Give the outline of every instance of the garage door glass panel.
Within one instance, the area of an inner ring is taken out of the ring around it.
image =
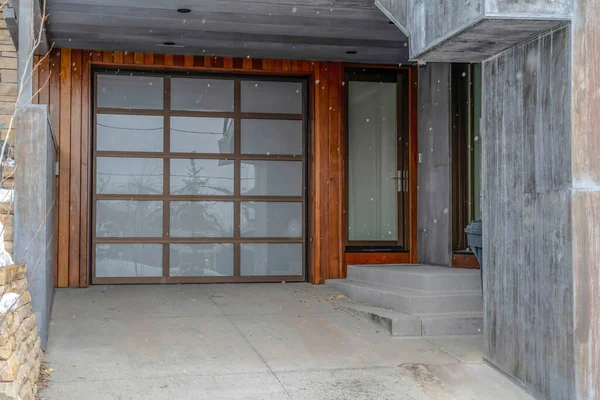
[[[250,244],[241,244],[241,276],[253,276],[258,275],[262,276],[277,275],[301,275],[303,271],[303,244],[299,243],[254,243]]]
[[[101,194],[162,194],[163,190],[163,159],[137,158],[115,157],[98,157],[96,168],[96,193]]]
[[[161,237],[163,232],[162,226],[163,218],[163,203],[159,201],[115,200],[98,200],[96,203],[96,237]]]
[[[302,221],[303,215],[301,202],[241,202],[241,233],[242,237],[259,237],[270,238],[279,237],[298,238],[302,237]]]
[[[100,277],[160,277],[163,273],[163,267],[162,258],[163,246],[160,244],[112,244],[100,244],[96,245],[95,254],[95,276]]]
[[[170,164],[170,193],[173,195],[198,195],[231,196],[234,194],[234,164],[233,160],[216,159],[171,159]]]
[[[206,153],[229,154],[234,153],[234,120],[230,118],[184,117],[171,117],[170,122],[170,144],[172,152],[183,153]]]
[[[96,120],[97,146],[97,150],[102,151],[128,151],[151,152],[161,152],[163,148],[164,117],[160,116],[130,115],[104,114],[98,114]]]
[[[302,114],[303,110],[303,90],[302,83],[298,82],[253,81],[241,81],[241,111],[247,113],[268,113],[291,114]]]
[[[243,119],[241,123],[241,150],[243,154],[301,155],[303,151],[303,120],[282,120],[260,119]]]
[[[163,77],[155,76],[125,75],[115,75],[101,74],[97,76],[97,107],[102,108],[141,109],[147,109],[158,110],[163,108],[164,88],[163,81]]]
[[[233,202],[211,201],[170,201],[170,237],[233,237]]]
[[[215,111],[230,112],[234,111],[234,80],[214,79],[184,78],[171,78],[171,110],[199,111]]]
[[[248,160],[241,163],[241,194],[246,195],[292,196],[301,196],[303,192],[302,171],[303,163],[294,161],[252,161]]]
[[[170,244],[170,276],[209,276],[213,277],[226,276],[233,276],[234,272],[234,246],[230,243],[203,243],[199,244]]]

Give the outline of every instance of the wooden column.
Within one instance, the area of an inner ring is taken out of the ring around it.
[[[571,111],[572,131],[571,145],[573,176],[572,215],[574,298],[574,308],[575,382],[576,399],[580,400],[598,398],[600,394],[600,111],[600,96],[598,92],[600,85],[600,0],[575,0],[572,43],[572,78],[571,91],[573,95]]]

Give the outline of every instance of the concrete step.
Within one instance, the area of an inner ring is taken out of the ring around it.
[[[477,290],[481,291],[481,284],[480,271],[476,270],[449,268],[421,265],[387,265],[383,266],[363,265],[350,265],[348,269],[347,279],[349,280],[365,282],[394,287],[427,291],[454,291]]]
[[[340,303],[340,306],[348,312],[377,326],[387,331],[392,336],[404,337],[425,336],[442,336],[472,334],[480,334],[483,329],[483,312],[478,312],[462,313],[422,314],[410,315],[383,308],[370,306],[355,302],[349,301]]]
[[[411,289],[400,288],[342,279],[326,280],[327,284],[353,300],[407,314],[431,313],[466,312],[479,312],[483,310],[483,299],[480,291],[429,292]]]
[[[441,336],[452,335],[481,334],[483,331],[483,312],[460,312],[456,313],[441,313],[419,314],[413,315],[421,319],[422,325],[422,336]]]
[[[422,332],[421,322],[420,318],[406,314],[393,311],[382,308],[369,306],[354,302],[343,302],[338,305],[348,312],[360,318],[372,323],[388,332],[392,336],[408,337],[421,336]]]

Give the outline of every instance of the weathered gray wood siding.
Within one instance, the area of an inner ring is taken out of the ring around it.
[[[408,60],[407,37],[392,25],[371,0],[343,0],[339,1],[305,0],[190,0],[177,2],[161,0],[47,0],[49,37],[55,48],[63,48],[194,55],[304,60],[338,61],[399,64]],[[183,15],[176,12],[177,7],[187,7],[192,11]],[[161,46],[165,42],[174,42],[175,46]]]
[[[600,0],[576,0],[573,21],[573,44],[572,48],[573,76],[571,89],[573,94],[572,134],[573,170],[573,238],[574,304],[575,318],[574,322],[576,375],[576,400],[600,399],[600,97],[598,92],[600,85]]]
[[[419,112],[418,143],[421,160],[418,169],[418,262],[426,264],[450,266],[452,252],[451,221],[451,187],[452,179],[450,129],[450,81],[451,63],[430,63],[425,67],[419,69],[419,87],[418,100]]]
[[[408,28],[410,32],[409,39],[411,56],[417,54],[421,53],[434,44],[454,33],[474,23],[483,17],[484,9],[483,0],[468,0],[464,1],[450,0],[443,0],[434,2],[426,0],[393,0],[397,2],[408,1],[409,5],[408,10]]]
[[[562,27],[523,45],[517,46],[484,63],[483,197],[484,245],[485,356],[487,360],[522,383],[541,399],[574,399],[573,287],[572,236],[571,214],[572,200],[570,97],[570,27]]]
[[[407,27],[410,45],[410,60],[434,62],[480,62],[551,28],[571,18],[573,0],[439,0],[435,1],[419,0],[379,0],[397,4],[388,6],[388,9],[400,8],[408,1]]]
[[[375,4],[404,34],[408,36],[409,34],[407,24],[408,0],[375,0]]]
[[[15,221],[14,262],[26,265],[33,310],[36,315],[38,329],[43,349],[47,342],[55,280],[56,256],[56,221],[57,215],[56,198],[56,181],[55,170],[57,147],[49,123],[47,105],[27,105],[18,112],[16,120],[15,159],[17,165],[15,179]]]
[[[417,58],[430,62],[448,62],[477,63],[499,54],[517,44],[522,43],[559,24],[554,20],[529,20],[524,25],[522,20],[498,19],[484,19],[479,22],[453,36],[441,45],[428,50],[424,55]]]
[[[486,14],[494,14],[492,13],[507,14],[517,13],[524,14],[546,14],[552,16],[559,14],[566,15],[571,14],[573,1],[571,0],[529,0],[525,1],[521,0],[486,0]]]

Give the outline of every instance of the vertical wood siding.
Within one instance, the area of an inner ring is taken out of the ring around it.
[[[600,85],[600,8],[600,0],[576,0],[573,19],[572,56],[572,133],[571,144],[573,159],[573,236],[574,316],[576,379],[575,396],[577,400],[600,398],[600,155],[600,96],[598,92]]]
[[[484,92],[483,111],[485,126],[483,140],[483,262],[485,305],[485,356],[488,361],[526,386],[536,397],[550,400],[575,399],[573,380],[574,361],[572,236],[581,226],[572,222],[570,128],[570,28],[566,27],[549,33],[523,45],[518,46],[484,63]],[[593,218],[589,212],[585,218]]]
[[[326,279],[343,277],[344,273],[342,209],[344,173],[342,136],[343,68],[341,63],[221,57],[98,51],[66,49],[54,49],[50,55],[45,73],[39,72],[35,80],[42,89],[37,97],[40,103],[49,105],[51,122],[59,142],[58,225],[58,259],[56,275],[58,287],[86,287],[89,283],[89,255],[90,217],[90,178],[91,70],[93,66],[128,68],[142,68],[157,67],[177,71],[250,73],[306,76],[309,80],[310,137],[309,142],[309,199],[308,246],[309,254],[308,275],[311,283],[323,283]]]

